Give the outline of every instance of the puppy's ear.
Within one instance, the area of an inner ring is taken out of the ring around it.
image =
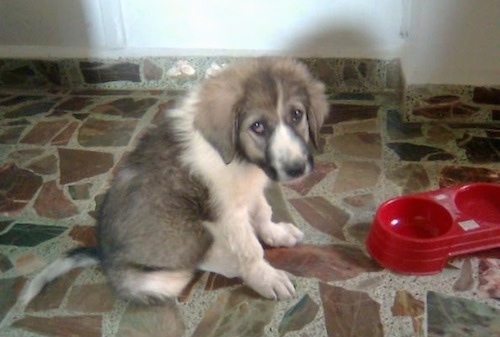
[[[194,121],[195,128],[200,131],[203,136],[219,153],[226,164],[230,163],[233,159],[235,155],[238,132],[239,108],[239,102],[241,95],[241,89],[236,85],[231,85],[230,81],[219,78],[210,78],[205,83],[200,86],[198,94],[199,98],[196,115]]]
[[[316,149],[319,145],[319,139],[320,129],[325,119],[329,112],[329,105],[327,97],[325,93],[325,86],[320,82],[316,80],[310,80],[307,87],[308,92],[309,96],[309,102],[310,106],[308,110],[307,115],[311,140]]]

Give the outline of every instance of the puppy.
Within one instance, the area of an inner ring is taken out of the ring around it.
[[[96,228],[98,247],[76,248],[54,262],[34,278],[22,295],[22,302],[27,303],[50,281],[74,268],[99,264],[119,297],[148,304],[158,304],[179,294],[191,279],[195,270],[211,271],[229,277],[240,277],[247,285],[266,298],[285,299],[295,296],[295,289],[285,273],[270,266],[265,260],[259,238],[268,246],[293,246],[302,239],[303,233],[291,223],[271,223],[272,211],[264,196],[264,189],[270,180],[282,182],[297,179],[308,174],[314,166],[309,144],[318,145],[319,130],[329,110],[323,84],[314,79],[303,64],[291,59],[259,58],[234,63],[204,81],[188,95],[177,109],[166,113],[166,122],[147,133],[119,169],[98,212]]]

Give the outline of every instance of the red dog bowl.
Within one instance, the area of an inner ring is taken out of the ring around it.
[[[500,247],[500,184],[482,183],[475,183],[463,186],[446,188],[391,199],[380,206],[376,214],[366,242],[367,248],[372,257],[385,267],[394,271],[407,274],[433,274],[442,271],[449,257],[465,254],[496,247]]]

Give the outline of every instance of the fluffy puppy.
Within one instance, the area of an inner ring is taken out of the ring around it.
[[[263,296],[272,299],[286,299],[295,295],[294,287],[285,273],[270,266],[265,260],[259,238],[269,246],[293,246],[302,239],[303,233],[291,223],[272,223],[272,211],[264,196],[264,190],[269,180],[288,181],[302,177],[312,171],[313,161],[309,144],[317,145],[320,128],[329,109],[322,84],[313,78],[304,65],[292,59],[272,58],[259,58],[234,63],[204,81],[188,95],[177,109],[166,112],[166,122],[147,133],[119,169],[98,212],[97,229],[97,247],[76,248],[54,262],[33,279],[22,296],[22,301],[27,304],[47,283],[73,268],[99,264],[120,298],[155,305],[178,295],[191,279],[194,270],[212,271],[230,277],[241,277],[247,285]]]

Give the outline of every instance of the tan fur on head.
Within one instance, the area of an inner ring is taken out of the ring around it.
[[[241,99],[243,91],[240,84],[231,76],[220,75],[212,77],[199,87],[199,94],[200,102],[197,110],[198,112],[194,121],[195,128],[201,131],[203,135],[212,146],[219,152],[225,163],[229,163],[234,158],[235,152],[235,144],[237,140],[238,120],[238,110],[237,103]]]
[[[306,110],[312,144],[317,148],[318,144],[319,131],[328,112],[328,106],[323,84],[312,77],[305,65],[291,58],[269,58],[265,57],[236,62],[202,83],[198,90],[198,97],[197,114],[194,122],[195,128],[199,130],[208,142],[219,152],[225,163],[231,162],[236,153],[240,112],[251,89],[250,80],[254,76],[268,75],[270,80],[278,78],[281,80],[290,81],[306,88],[309,105]]]

